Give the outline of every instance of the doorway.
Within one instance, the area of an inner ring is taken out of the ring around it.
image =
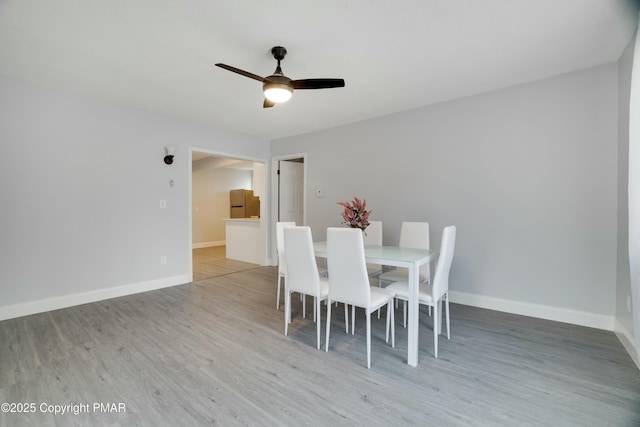
[[[304,176],[305,166],[303,157],[294,159],[279,160],[278,165],[278,221],[283,222],[294,222],[298,225],[305,225],[304,208]]]
[[[192,148],[189,172],[189,247],[190,281],[196,281],[257,267],[258,264],[227,258],[226,249],[226,221],[230,216],[229,191],[237,189],[254,190],[261,199],[259,232],[263,235],[256,240],[266,241],[266,224],[268,220],[267,198],[264,192],[266,177],[265,160],[234,157],[209,151]]]
[[[271,240],[270,249],[272,265],[277,265],[277,255],[275,231],[276,230],[275,223],[279,221],[295,221],[297,225],[306,225],[307,220],[306,205],[306,189],[307,173],[306,164],[307,158],[306,154],[300,153],[283,156],[273,157],[271,165],[272,172],[271,177],[271,213],[272,219],[270,231]]]

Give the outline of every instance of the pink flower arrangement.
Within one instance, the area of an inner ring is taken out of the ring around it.
[[[366,211],[366,199],[361,200],[354,196],[354,200],[350,202],[339,202],[337,203],[345,208],[342,214],[343,223],[353,228],[359,228],[364,232],[366,228],[370,225],[368,219],[372,211]]]

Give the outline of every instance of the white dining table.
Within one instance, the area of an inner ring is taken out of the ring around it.
[[[405,248],[396,246],[373,246],[365,245],[364,247],[366,262],[376,264],[407,268],[409,273],[408,277],[409,285],[408,335],[407,358],[407,363],[411,366],[415,367],[418,363],[418,338],[419,316],[419,267],[425,264],[436,258],[439,252],[438,250],[429,250]],[[320,258],[327,258],[327,249],[326,242],[314,242],[314,251],[316,256]]]

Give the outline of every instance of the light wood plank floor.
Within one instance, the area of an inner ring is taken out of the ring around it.
[[[226,246],[214,246],[203,248],[193,249],[192,253],[193,263],[193,278],[194,282],[231,273],[237,272],[258,267],[257,264],[234,260],[226,258]]]
[[[329,353],[315,349],[315,326],[310,319],[302,319],[300,299],[293,298],[294,313],[289,336],[283,336],[283,312],[275,310],[276,267],[258,267],[189,284],[0,322],[0,402],[28,402],[64,405],[74,403],[125,403],[126,413],[88,413],[57,415],[38,411],[31,414],[0,413],[0,426],[101,426],[193,426],[208,425],[329,426],[385,426],[408,425],[467,426],[640,426],[640,373],[613,333],[592,329],[452,304],[452,340],[441,339],[439,359],[432,357],[431,319],[424,310],[420,319],[420,364],[416,369],[406,365],[406,332],[398,316],[396,349],[384,344],[384,318],[372,322],[372,368],[366,369],[364,318],[359,312],[355,335],[345,335],[342,316],[334,317]]]

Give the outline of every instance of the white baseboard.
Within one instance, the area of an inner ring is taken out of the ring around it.
[[[210,242],[193,243],[191,248],[196,249],[209,247],[220,246],[224,246],[226,245],[226,241],[214,241]]]
[[[92,291],[73,294],[5,306],[0,306],[0,321],[74,306],[118,297],[189,283],[188,275],[185,274],[126,285],[107,288]]]
[[[614,317],[587,312],[556,307],[535,304],[484,296],[471,294],[460,292],[450,291],[449,294],[451,302],[499,311],[567,323],[600,329],[614,331]]]
[[[640,369],[640,363],[634,337],[620,322],[616,320],[615,323],[615,329],[614,331],[616,335],[625,348],[626,350],[633,360],[638,368]]]

